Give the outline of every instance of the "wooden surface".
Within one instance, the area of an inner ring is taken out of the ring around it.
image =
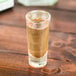
[[[55,6],[51,7],[26,7],[22,6],[17,3],[16,3],[14,8],[7,11],[3,12],[0,13],[0,76],[76,76],[76,1],[74,0],[59,0],[59,1]],[[50,23],[51,29],[50,27],[49,44],[48,62],[47,66],[41,69],[39,69],[31,68],[28,64],[27,46],[26,39],[26,28],[25,17],[24,17],[27,12],[35,9],[40,9],[45,10],[51,13],[52,15],[52,23]],[[55,67],[52,67],[53,66]],[[51,70],[52,69],[54,70]]]

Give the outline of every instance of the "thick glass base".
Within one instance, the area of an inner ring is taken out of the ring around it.
[[[35,68],[40,68],[44,67],[47,63],[47,52],[43,57],[37,58],[33,56],[29,53],[29,65]]]

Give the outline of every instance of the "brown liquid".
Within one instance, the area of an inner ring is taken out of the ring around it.
[[[30,53],[34,56],[38,58],[42,57],[47,51],[48,49],[48,36],[49,30],[49,26],[43,29],[34,29],[30,27],[27,26],[27,32],[28,44],[28,48]]]
[[[38,23],[34,26],[33,27],[35,28],[32,28],[30,24],[27,26],[27,33],[28,43],[28,47],[30,54],[31,54],[35,57],[40,58],[41,57],[47,52],[48,48],[48,38],[49,30],[49,26],[45,27],[41,27],[43,26],[39,23],[43,21],[44,21],[44,20],[40,18],[35,18],[37,19],[32,19],[33,22]],[[47,24],[46,21],[45,24]],[[44,26],[45,26],[45,25],[44,24]]]

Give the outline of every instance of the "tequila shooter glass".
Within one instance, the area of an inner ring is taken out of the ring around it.
[[[42,10],[35,10],[28,12],[26,15],[26,25],[27,39],[28,49],[29,61],[29,65],[33,67],[38,68],[44,67],[47,63],[47,59],[48,49],[48,42],[49,38],[48,40],[49,34],[49,28],[51,15],[47,12]]]

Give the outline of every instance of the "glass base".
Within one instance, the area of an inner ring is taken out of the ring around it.
[[[29,65],[35,68],[40,68],[44,67],[47,63],[47,52],[43,57],[37,58],[33,56],[29,53]]]

